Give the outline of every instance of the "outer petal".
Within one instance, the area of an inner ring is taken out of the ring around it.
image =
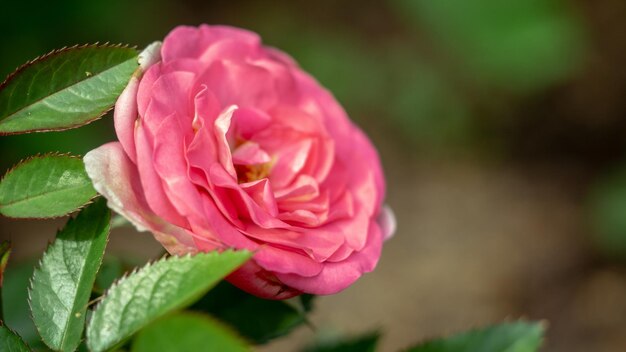
[[[198,218],[203,219],[204,215],[201,210],[200,192],[192,183],[187,174],[188,167],[187,162],[184,156],[184,141],[183,132],[178,118],[173,114],[164,119],[158,128],[153,138],[154,142],[153,149],[153,158],[151,161],[170,203],[174,206],[176,213],[187,219]]]
[[[312,259],[305,254],[297,251],[279,248],[269,245],[264,245],[259,248],[254,257],[254,259],[260,266],[269,271],[275,273],[289,273],[307,277],[311,277],[317,275],[322,271],[324,264],[316,261]]]
[[[148,205],[156,214],[169,222],[182,227],[188,228],[188,221],[179,214],[168,198],[163,187],[162,181],[156,171],[153,161],[153,151],[152,138],[142,124],[138,124],[135,130],[135,136],[137,151],[137,170],[138,178],[142,187],[142,193],[146,200]]]
[[[223,40],[236,40],[251,46],[260,46],[260,39],[258,35],[250,31],[228,26],[213,26],[203,25],[199,27],[183,26],[178,26],[166,36],[161,52],[164,62],[180,58],[200,58],[207,48]]]
[[[160,60],[160,54],[161,42],[153,42],[144,49],[139,55],[138,59],[140,68],[131,78],[128,84],[119,97],[116,103],[114,111],[114,124],[117,136],[127,154],[132,161],[136,163],[136,152],[134,138],[134,133],[135,123],[138,117],[137,95],[141,77],[143,73]]]
[[[147,46],[139,55],[138,62],[139,60],[140,67],[142,71],[146,71],[149,67],[161,60],[161,53],[160,53],[162,45],[161,41],[155,41]]]
[[[114,125],[117,136],[126,153],[133,162],[136,162],[136,150],[134,136],[135,125],[138,115],[136,97],[139,85],[139,80],[137,77],[133,76],[115,104],[114,115]]]
[[[287,299],[301,294],[302,292],[283,284],[271,273],[265,270],[257,264],[254,260],[250,260],[236,271],[225,278],[232,284],[249,293],[262,298],[277,300]]]
[[[124,152],[120,143],[115,142],[104,145],[86,154],[84,158],[86,170],[94,185],[94,188],[108,200],[108,206],[134,224],[139,231],[151,231],[155,237],[170,253],[177,254],[192,253],[197,251],[192,236],[188,231],[164,221],[150,210],[142,196],[142,191],[135,165],[130,160]]]
[[[304,277],[299,275],[289,274],[276,274],[276,277],[283,283],[301,291],[314,294],[333,294],[341,291],[356,281],[364,273],[372,271],[376,265],[380,256],[382,245],[382,238],[380,229],[376,223],[371,223],[368,238],[368,242],[362,251],[354,253],[345,260],[340,262],[332,263],[325,263],[324,267],[319,275],[312,277]]]
[[[384,205],[379,216],[377,220],[381,228],[383,239],[386,240],[390,239],[395,233],[397,225],[396,219],[393,211],[388,205]]]

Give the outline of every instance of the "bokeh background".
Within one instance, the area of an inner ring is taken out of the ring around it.
[[[547,320],[550,324],[544,351],[626,351],[626,98],[626,3],[622,0],[468,0],[232,1],[128,0],[88,1],[4,0],[0,6],[0,76],[6,75],[23,62],[53,49],[78,43],[119,42],[144,47],[179,24],[231,24],[260,32],[266,44],[285,50],[330,89],[379,148],[388,178],[388,201],[395,210],[399,226],[396,236],[386,244],[379,268],[339,295],[319,298],[312,319],[317,331],[304,327],[291,336],[264,347],[263,351],[294,350],[320,336],[348,335],[375,330],[382,331],[381,351],[394,351],[426,337],[443,335],[485,324],[522,317]],[[27,155],[47,151],[82,153],[114,139],[110,115],[86,127],[67,132],[0,137],[0,165],[4,170]],[[9,280],[19,272],[19,263],[40,255],[62,221],[11,221],[0,218],[0,239],[12,239],[16,254],[8,273],[10,290],[24,290],[26,283]],[[115,255],[143,259],[156,256],[162,251],[149,235],[126,229],[113,232],[109,251]],[[5,302],[6,309],[17,309],[26,302]],[[27,322],[17,322],[21,330],[28,335]]]

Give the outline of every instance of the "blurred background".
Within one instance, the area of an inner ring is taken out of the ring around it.
[[[339,295],[318,298],[312,320],[318,331],[302,328],[288,338],[271,343],[262,351],[293,350],[321,335],[350,335],[373,330],[382,330],[381,351],[394,351],[419,340],[518,317],[547,320],[550,324],[544,351],[626,351],[626,80],[626,3],[622,0],[475,0],[225,1],[135,0],[81,1],[3,1],[0,15],[0,76],[4,76],[25,61],[59,47],[99,41],[127,43],[141,47],[164,37],[176,24],[231,24],[259,32],[266,44],[283,49],[329,88],[379,148],[388,178],[388,201],[395,210],[400,228],[394,238],[386,244],[379,268]],[[0,137],[0,165],[4,170],[27,155],[47,151],[83,153],[115,138],[110,116],[83,128],[66,132]],[[18,281],[19,263],[40,255],[63,221],[11,221],[0,218],[0,238],[13,240],[16,254],[7,274],[7,290],[24,290],[27,283]],[[126,229],[113,232],[109,252],[142,260],[159,255],[161,249],[149,236]],[[15,323],[23,335],[29,334],[28,321]],[[25,302],[5,302],[6,309],[21,309]]]

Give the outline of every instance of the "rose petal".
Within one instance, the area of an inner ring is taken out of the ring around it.
[[[234,202],[235,206],[239,211],[240,217],[248,217],[255,224],[264,228],[289,228],[289,225],[276,218],[269,213],[244,191],[234,178],[225,172],[221,165],[214,164],[209,171],[210,184],[214,186],[228,191],[224,194],[227,200]]]
[[[378,261],[382,247],[382,238],[379,226],[374,223],[370,228],[370,232],[368,236],[368,242],[362,251],[355,252],[343,261],[325,264],[320,274],[312,277],[308,277],[292,274],[283,274],[279,273],[275,275],[280,281],[289,286],[307,293],[326,295],[338,293],[352,284],[364,273],[371,272],[375,267]]]
[[[182,128],[179,119],[176,114],[172,114],[163,120],[157,129],[153,138],[154,142],[153,151],[153,161],[154,168],[160,179],[165,193],[178,214],[188,219],[192,217],[199,219],[203,219],[205,215],[201,210],[201,206],[200,195],[197,188],[191,181],[187,174],[188,168],[187,161],[184,156],[185,143]]]
[[[329,233],[319,232],[315,229],[308,232],[289,230],[291,229],[271,228],[264,228],[250,224],[243,232],[250,237],[263,242],[296,250],[302,251],[317,261],[322,262],[332,255],[342,244],[341,239],[337,237],[337,233]]]
[[[383,238],[385,241],[389,239],[394,235],[396,231],[397,225],[396,219],[393,211],[388,205],[384,205],[381,210],[381,212],[377,220],[381,228]]]
[[[188,221],[178,213],[169,200],[163,188],[162,181],[154,168],[153,157],[153,148],[152,139],[148,132],[144,129],[142,124],[138,124],[135,130],[135,139],[137,151],[137,159],[138,179],[140,180],[145,198],[149,207],[158,215],[167,221],[180,227],[187,228],[189,227]]]
[[[178,26],[166,36],[161,52],[164,61],[169,61],[184,57],[193,58],[198,58],[205,52],[207,48],[222,40],[234,40],[245,43],[251,46],[258,46],[260,42],[258,35],[250,31],[228,26],[215,26],[201,25],[200,27]]]
[[[254,256],[254,260],[262,267],[265,269],[275,273],[289,273],[309,277],[317,275],[322,271],[324,264],[316,261],[312,259],[304,253],[300,253],[289,249],[285,249],[270,245],[263,245],[258,248]]]
[[[238,107],[233,105],[223,110],[214,122],[214,131],[218,154],[218,158],[224,169],[236,180],[237,176],[233,163],[229,144],[226,136],[230,127],[233,113]]]
[[[230,283],[251,294],[266,299],[281,300],[290,298],[303,293],[299,291],[283,284],[271,273],[259,266],[254,260],[250,260],[241,267],[226,278]]]
[[[136,162],[136,151],[134,137],[135,124],[138,116],[136,97],[139,85],[139,80],[134,75],[130,80],[128,84],[119,97],[115,105],[114,114],[114,125],[117,137],[129,158],[134,162]]]
[[[138,60],[141,70],[145,71],[151,66],[161,60],[161,51],[162,43],[159,41],[155,41],[147,46],[138,56]]]
[[[140,116],[145,122],[148,128],[153,124],[158,126],[163,119],[173,113],[177,113],[185,121],[190,130],[194,114],[192,102],[189,97],[192,93],[196,77],[195,73],[184,71],[178,71],[167,73],[162,72],[162,63],[157,63],[149,68],[141,80],[138,91],[137,96],[138,111]]]
[[[268,213],[272,216],[278,216],[278,211],[277,204],[268,179],[267,178],[259,180],[240,184],[241,189],[247,193],[254,201]]]
[[[283,212],[278,215],[278,219],[290,223],[297,223],[304,226],[311,227],[318,226],[323,223],[324,219],[310,211],[306,210],[299,209],[291,212]]]
[[[276,104],[278,98],[274,86],[273,77],[266,69],[243,62],[235,61],[216,61],[210,65],[198,80],[199,83],[205,84],[216,96],[223,106],[236,105],[243,108],[253,108],[266,110]]]
[[[233,118],[236,134],[235,138],[241,138],[245,140],[250,140],[254,135],[268,126],[271,122],[271,117],[266,113],[257,109],[251,108],[238,108],[233,114]]]
[[[320,192],[319,187],[315,179],[310,176],[306,175],[300,175],[293,184],[285,188],[277,190],[275,193],[276,199],[280,201],[307,201],[318,196]]]
[[[127,156],[119,143],[113,142],[104,145],[87,153],[84,157],[85,168],[96,190],[107,198],[109,207],[127,219],[136,226],[139,231],[151,231],[159,242],[163,244],[170,253],[177,254],[192,253],[196,251],[192,234],[181,228],[164,221],[150,210],[145,201],[141,196],[143,194],[135,166]]]
[[[250,141],[247,141],[239,146],[235,149],[232,155],[232,159],[234,164],[243,165],[252,165],[263,164],[271,161],[271,157],[264,151],[260,147],[258,144]]]

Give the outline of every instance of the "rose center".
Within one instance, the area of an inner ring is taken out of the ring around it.
[[[268,177],[271,169],[272,163],[268,161],[268,163],[249,165],[235,165],[235,169],[237,174],[238,183],[240,184],[259,180]]]

